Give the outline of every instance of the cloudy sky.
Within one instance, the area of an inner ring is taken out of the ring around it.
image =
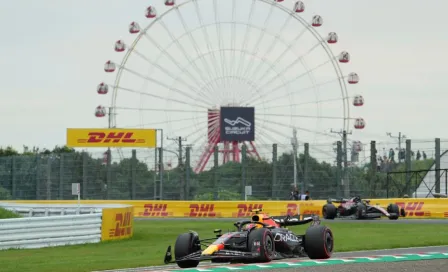
[[[145,1],[91,0],[16,0],[0,2],[0,29],[2,36],[0,47],[1,74],[0,111],[2,131],[1,146],[11,145],[21,150],[23,144],[48,148],[65,143],[66,127],[107,127],[107,120],[93,117],[94,108],[99,104],[110,106],[110,98],[99,97],[95,90],[98,83],[105,80],[113,84],[113,77],[104,74],[103,63],[113,57],[118,63],[122,56],[117,57],[113,51],[113,43],[118,39],[123,39],[130,44],[133,37],[128,34],[127,25],[134,20],[145,26],[149,23],[143,15],[146,7],[150,4],[160,8],[159,12],[165,9],[162,0]],[[447,138],[448,130],[444,125],[448,85],[447,81],[448,45],[447,22],[444,18],[448,3],[441,0],[422,1],[412,0],[376,1],[354,0],[334,1],[315,0],[304,1],[308,8],[303,16],[308,21],[316,13],[324,17],[324,32],[337,31],[343,49],[351,52],[353,62],[346,72],[358,72],[361,80],[355,90],[364,96],[366,105],[354,113],[365,119],[367,123],[365,130],[355,132],[351,137],[366,143],[373,139],[385,143],[394,141],[385,136],[386,132],[397,134],[401,131],[412,139]],[[122,119],[120,126],[135,126],[139,121]],[[338,129],[339,124],[325,124],[322,130]],[[293,1],[286,1],[282,4],[290,9]],[[138,51],[152,55],[143,46]],[[431,149],[434,143],[428,142],[424,148]],[[190,13],[186,12],[186,20],[190,20]],[[383,144],[387,148],[393,144]]]

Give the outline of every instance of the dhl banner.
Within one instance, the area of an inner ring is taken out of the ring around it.
[[[70,147],[144,147],[151,148],[156,147],[156,129],[107,129],[85,128],[80,129],[68,128],[67,131],[67,139],[66,145]]]
[[[122,208],[104,208],[102,211],[102,216],[101,241],[125,239],[132,237],[133,233],[134,217],[134,210],[133,206]]]
[[[325,200],[311,201],[150,201],[152,200],[142,201],[117,200],[109,201],[80,201],[84,204],[124,204],[133,206],[133,213],[134,217],[142,218],[161,217],[182,217],[197,218],[201,217],[212,218],[238,218],[251,216],[250,210],[259,208],[263,209],[271,215],[294,215],[298,214],[305,215],[322,215],[322,207],[326,202]],[[407,218],[423,219],[426,218],[448,218],[448,199],[430,199],[422,198],[418,199],[405,198],[401,199],[371,199],[371,205],[377,204],[385,208],[389,204],[393,202],[405,210]],[[76,203],[76,201],[14,201],[18,203]]]

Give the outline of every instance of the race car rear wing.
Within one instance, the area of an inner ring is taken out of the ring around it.
[[[320,221],[319,216],[316,216],[306,217],[302,219],[301,220],[300,216],[288,216],[284,217],[275,216],[271,217],[275,222],[282,226],[292,226],[303,225],[312,222],[314,223],[312,225],[320,224]]]

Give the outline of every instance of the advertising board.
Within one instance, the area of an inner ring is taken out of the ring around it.
[[[108,129],[86,128],[67,128],[67,141],[66,145],[70,147],[131,147],[142,147],[151,148],[156,147],[156,136],[157,134],[155,129]]]
[[[255,107],[221,107],[220,116],[220,141],[255,141]]]
[[[134,221],[134,210],[132,206],[124,208],[106,208],[102,210],[102,220],[101,239],[102,241],[113,240],[117,240],[124,239],[132,237],[133,233]]]

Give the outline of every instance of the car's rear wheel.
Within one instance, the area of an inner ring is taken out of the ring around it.
[[[305,235],[305,240],[304,247],[305,251],[310,259],[326,259],[330,258],[333,252],[334,246],[333,232],[327,227],[322,225],[317,226],[313,226],[307,229]]]
[[[249,234],[248,241],[248,250],[251,252],[259,252],[260,256],[255,259],[250,261],[263,262],[270,262],[274,258],[275,254],[275,244],[273,236],[270,230],[265,228],[256,229],[252,230]]]
[[[390,221],[391,220],[397,220],[399,217],[400,213],[400,209],[398,205],[394,204],[389,204],[387,208],[387,212],[395,215],[391,216],[393,215],[389,216]]]
[[[322,209],[322,215],[324,219],[334,219],[336,217],[337,213],[337,209],[335,205],[331,204],[325,204]]]
[[[364,214],[368,213],[367,212],[367,207],[363,204],[358,204],[356,208],[355,214],[355,218],[359,220],[362,219],[364,219]]]
[[[181,234],[177,237],[174,249],[175,257],[177,265],[181,268],[190,268],[197,267],[200,262],[197,260],[185,260],[177,261],[177,260],[187,256],[198,251],[200,252],[201,250],[199,241],[199,237],[193,233],[185,233]]]

